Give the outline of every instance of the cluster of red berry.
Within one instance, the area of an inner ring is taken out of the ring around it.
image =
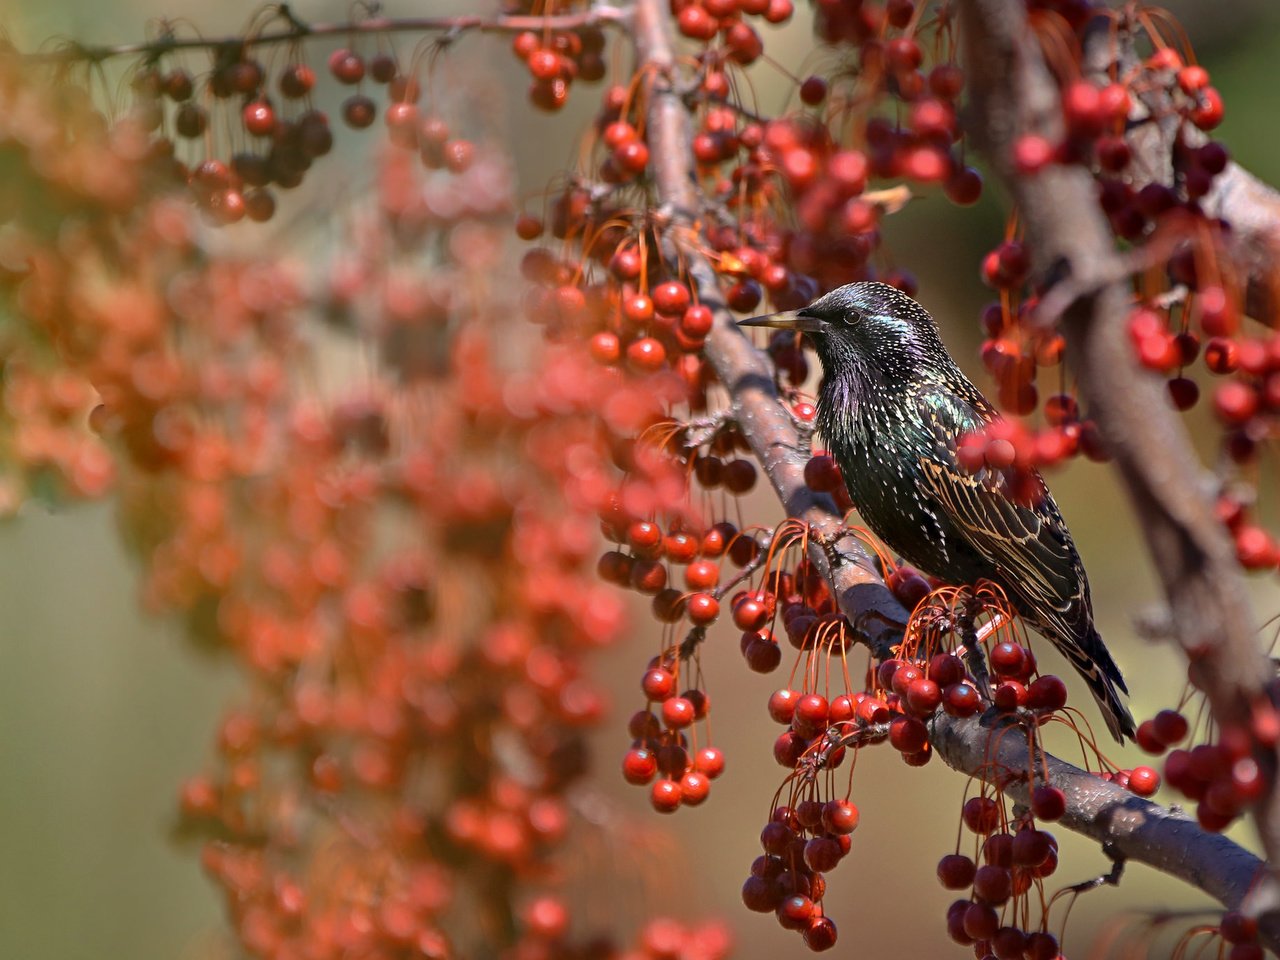
[[[570,86],[575,79],[593,83],[603,79],[606,73],[606,65],[603,54],[606,42],[604,31],[597,25],[586,25],[574,30],[557,30],[540,33],[525,31],[518,34],[512,44],[512,51],[527,67],[532,78],[528,94],[530,102],[538,108],[549,111],[559,110],[567,102]]]
[[[275,69],[254,57],[259,45],[249,42],[220,44],[208,73],[193,73],[179,53],[153,59],[132,74],[133,120],[152,136],[147,144],[154,171],[164,174],[159,183],[185,182],[212,223],[229,224],[244,219],[268,221],[277,209],[274,190],[298,188],[315,162],[333,149],[333,130],[327,113],[315,105],[317,74],[295,48],[287,64]],[[342,121],[354,130],[372,127],[381,107],[365,86],[385,87],[384,119],[391,144],[417,153],[426,168],[462,173],[470,167],[477,153],[474,142],[458,135],[436,107],[421,107],[425,90],[417,60],[405,68],[391,48],[380,42],[379,51],[366,57],[353,46],[334,49],[328,57],[328,74],[341,86],[356,89],[340,103]],[[533,45],[532,62],[553,58],[557,75],[581,58],[583,77],[598,79],[604,74],[599,59],[604,37],[599,26],[587,25],[574,32],[555,33],[546,49],[534,34],[520,34],[517,50]],[[564,98],[564,79],[555,78],[545,92],[535,81],[535,102]]]
[[[1055,144],[1038,135],[1027,135],[1015,144],[1015,166],[1028,177],[1053,164],[1081,165],[1097,177],[1100,205],[1118,239],[1153,250],[1167,274],[1158,290],[1147,285],[1127,320],[1129,337],[1140,365],[1167,378],[1170,401],[1179,411],[1195,407],[1202,387],[1192,373],[1200,360],[1209,374],[1225,378],[1212,389],[1213,409],[1222,425],[1225,462],[1241,469],[1224,473],[1220,512],[1235,537],[1239,560],[1249,570],[1274,570],[1280,563],[1280,544],[1246,504],[1255,491],[1247,476],[1273,438],[1280,409],[1280,335],[1248,333],[1241,317],[1241,293],[1222,264],[1229,244],[1229,227],[1205,211],[1204,202],[1229,164],[1227,149],[1206,135],[1222,121],[1223,103],[1206,70],[1172,44],[1158,22],[1142,16],[1135,27],[1142,34],[1114,47],[1115,62],[1099,68],[1106,78],[1066,80],[1060,93],[1064,138]],[[1040,406],[1036,387],[1037,369],[1059,365],[1063,339],[1034,319],[1039,300],[1027,290],[1029,259],[1020,242],[1010,237],[985,257],[982,268],[983,280],[1001,292],[1001,300],[983,312],[983,362],[997,383],[1002,410],[1019,417],[1030,415]],[[1066,395],[1054,395],[1043,403],[1044,428],[1000,425],[1001,436],[973,437],[967,457],[975,469],[984,465],[1007,471],[1015,490],[1030,466],[1052,466],[1080,452],[1097,460],[1107,456],[1093,428]],[[1173,129],[1169,182],[1156,178],[1152,163],[1135,164],[1127,134],[1133,124],[1157,124]],[[1054,4],[1074,30],[1094,15],[1088,4]],[[1135,47],[1145,37],[1152,51],[1140,58]],[[1076,68],[1061,65],[1065,77]]]
[[[770,24],[782,24],[790,19],[794,11],[792,0],[671,0],[670,9],[676,20],[676,27],[683,36],[703,44],[710,44],[718,38],[722,41],[717,53],[739,65],[745,66],[757,60],[765,50],[759,33],[745,18],[757,17]]]
[[[494,283],[513,183],[503,164],[479,150],[443,191],[408,151],[390,151],[376,179],[376,196],[350,219],[357,239],[313,275],[267,258],[212,256],[200,244],[188,201],[141,198],[153,154],[135,112],[115,123],[82,121],[89,102],[1,63],[0,100],[27,106],[0,114],[14,152],[13,174],[36,208],[62,210],[59,229],[44,237],[19,204],[0,289],[21,323],[7,355],[4,412],[28,489],[56,468],[74,493],[103,494],[116,472],[124,525],[141,560],[148,605],[183,615],[198,642],[231,655],[252,680],[250,693],[222,720],[211,765],[181,789],[182,834],[202,840],[204,867],[225,894],[229,917],[243,948],[256,956],[444,956],[503,944],[521,958],[611,956],[626,945],[586,936],[545,868],[570,837],[569,792],[586,767],[586,731],[603,717],[604,698],[584,672],[589,653],[614,639],[624,622],[620,599],[590,573],[596,514],[611,503],[641,513],[667,509],[685,482],[662,461],[600,443],[600,418],[621,437],[639,434],[660,415],[666,387],[618,382],[576,346],[536,348],[534,331],[517,371],[493,332],[512,307]],[[723,930],[653,922],[639,936],[636,955],[720,958],[728,949]],[[370,346],[379,363],[371,374],[338,389],[296,371]],[[105,168],[132,203],[104,230],[89,228],[116,210],[95,178]],[[619,495],[613,456],[632,470]],[[491,905],[493,914],[455,909],[470,900]],[[331,324],[315,347],[316,317]],[[333,67],[354,78],[351,55]],[[507,347],[522,333],[504,326]]]
[[[1222,731],[1217,741],[1200,743],[1188,749],[1171,749],[1165,762],[1165,775],[1170,785],[1196,803],[1196,818],[1206,830],[1220,831],[1226,829],[1242,812],[1260,797],[1264,788],[1264,777],[1251,753],[1249,734],[1233,728]],[[1187,737],[1188,723],[1180,713],[1165,709],[1139,728],[1138,743],[1152,754],[1162,754]],[[1269,721],[1255,722],[1255,736],[1264,742],[1275,742],[1278,734],[1273,713]]]
[[[994,956],[1000,960],[1056,960],[1060,955],[1058,939],[1048,931],[1047,909],[1037,929],[1030,929],[1027,919],[1003,924],[1001,920],[1026,916],[1018,907],[1043,893],[1044,881],[1055,873],[1058,865],[1058,844],[1053,834],[1037,826],[1037,821],[1051,822],[1061,817],[1064,805],[1060,790],[1043,785],[1034,789],[1030,810],[1014,819],[1009,817],[1002,797],[983,795],[968,798],[962,810],[962,822],[973,837],[974,856],[958,852],[942,856],[937,867],[938,880],[946,890],[970,892],[968,899],[957,899],[947,908],[946,923],[949,936],[960,945],[972,945],[976,957]]]

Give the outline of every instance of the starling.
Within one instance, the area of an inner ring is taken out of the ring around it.
[[[1120,742],[1134,734],[1134,722],[1118,691],[1128,692],[1120,672],[1095,628],[1086,573],[1064,520],[1038,473],[1031,473],[1037,497],[1015,496],[1003,471],[985,468],[972,472],[957,464],[957,444],[964,434],[979,431],[1001,415],[961,371],[941,341],[933,317],[913,299],[884,283],[862,282],[842,286],[801,309],[742,321],[742,325],[795,329],[805,332],[814,344],[824,370],[817,403],[819,426],[843,474],[851,499],[865,523],[889,547],[924,572],[958,586],[986,579],[1001,586],[1020,615],[1067,657],[1089,685],[1112,735]]]

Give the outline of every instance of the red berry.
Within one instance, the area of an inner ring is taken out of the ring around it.
[[[1027,935],[1024,953],[1027,960],[1059,960],[1059,945],[1057,939],[1052,934],[1037,932]]]
[[[944,691],[944,708],[949,715],[960,717],[971,716],[978,712],[981,706],[981,700],[977,690],[973,685],[967,682],[960,682],[946,687]]]
[[[628,783],[636,785],[643,785],[649,783],[657,773],[658,766],[656,757],[652,751],[641,748],[629,750],[623,759],[623,774]]]
[[[246,104],[242,111],[242,121],[247,131],[254,136],[264,137],[269,136],[274,132],[276,125],[276,119],[274,111],[270,104],[265,101],[257,100]]]
[[[711,779],[715,779],[723,773],[725,764],[722,751],[714,747],[705,747],[698,751],[694,759],[694,766],[697,771],[704,774]]]
[[[1012,894],[1012,876],[1009,870],[1003,867],[989,864],[977,868],[974,879],[974,894],[981,899],[993,905],[998,905],[1007,901]]]
[[[812,693],[804,695],[798,700],[795,710],[795,717],[797,721],[814,728],[825,726],[829,717],[829,703],[821,694]]]
[[[841,473],[833,458],[827,454],[818,454],[810,459],[805,465],[804,474],[805,483],[809,488],[818,492],[831,492],[843,487],[844,483]]]
[[[691,590],[708,590],[714,588],[719,579],[719,564],[710,560],[702,559],[689,564],[685,571],[685,582]]]
[[[1220,94],[1214,87],[1209,86],[1202,89],[1199,93],[1197,103],[1190,112],[1189,116],[1192,122],[1202,130],[1208,131],[1217,127],[1222,121],[1224,114],[1224,105]]]
[[[1242,944],[1251,943],[1256,940],[1258,933],[1258,923],[1256,918],[1245,915],[1237,911],[1227,911],[1222,918],[1219,930],[1222,939],[1228,943],[1235,944]]]
[[[719,603],[712,595],[705,593],[696,593],[688,599],[687,615],[691,622],[697,625],[706,625],[715,621],[719,614]]]
[[[1065,793],[1057,787],[1042,784],[1032,791],[1031,802],[1031,808],[1034,815],[1039,819],[1045,821],[1057,821],[1065,814],[1066,805]]]
[[[966,206],[976,203],[980,198],[983,187],[983,181],[979,172],[973,168],[965,166],[958,169],[953,173],[944,185],[944,193],[951,202],[961,206]]]
[[[858,826],[860,818],[859,810],[854,804],[847,800],[836,799],[828,801],[823,805],[821,818],[824,829],[831,833],[843,835],[852,833]]]
[[[754,597],[747,596],[736,603],[733,608],[733,619],[735,626],[744,631],[757,631],[762,629],[769,620],[769,608],[763,601]]]
[[[780,924],[786,929],[799,930],[806,929],[814,915],[815,905],[807,896],[797,894],[784,899],[775,912]]]
[[[344,48],[340,48],[331,54],[328,62],[331,73],[343,84],[352,85],[359,83],[364,78],[365,70],[364,61],[356,53]]]
[[[1145,720],[1138,725],[1135,736],[1135,740],[1139,747],[1146,752],[1155,755],[1162,755],[1168,747],[1157,735],[1154,722],[1150,720]]]
[[[689,305],[690,295],[688,287],[684,284],[677,281],[669,281],[656,285],[651,292],[654,304],[657,310],[665,314],[678,314],[684,312]]]
[[[751,911],[764,913],[773,911],[777,906],[779,899],[772,881],[759,876],[752,875],[744,882],[741,894],[744,905]]]
[[[963,930],[967,935],[975,940],[989,940],[999,928],[999,917],[994,908],[987,904],[975,902],[969,905],[964,914],[962,922]]]
[[[654,782],[651,789],[650,800],[654,809],[661,813],[672,813],[680,806],[682,799],[682,793],[680,785],[677,781],[663,778]]]
[[[589,351],[593,359],[602,365],[609,366],[617,364],[621,358],[621,344],[617,335],[608,331],[600,331],[593,335],[589,343]]]
[[[961,899],[953,902],[948,909],[946,917],[947,934],[953,941],[963,945],[969,945],[974,943],[974,938],[970,936],[964,931],[963,922],[970,904],[969,899]]]
[[[815,106],[823,101],[827,94],[827,83],[821,76],[809,76],[801,83],[799,93],[802,102],[811,106]]]
[[[975,833],[982,835],[990,834],[999,827],[1001,818],[1001,809],[999,804],[991,798],[978,796],[968,799],[962,808],[962,818],[966,826]]]
[[[993,703],[1000,710],[1008,712],[1026,705],[1027,699],[1027,691],[1023,684],[1015,680],[1008,679],[1001,682],[997,687],[993,695]]]
[[[837,931],[835,923],[826,915],[812,918],[803,933],[803,938],[807,947],[814,952],[821,952],[832,948],[837,940]]]
[[[542,48],[532,52],[526,61],[531,75],[537,80],[547,82],[559,77],[562,67],[561,57],[553,50]]]
[[[801,694],[794,690],[784,688],[776,691],[771,695],[768,704],[768,711],[772,719],[779,723],[786,724],[791,723],[795,711],[796,705],[800,698]]]
[[[1018,172],[1023,175],[1034,175],[1054,160],[1055,148],[1046,138],[1032,134],[1025,134],[1015,141],[1013,148],[1013,162]]]
[[[298,99],[305,96],[315,85],[315,72],[305,64],[290,64],[281,72],[279,80],[279,87],[282,94],[288,99]]]
[[[1032,828],[1023,828],[1014,836],[1010,851],[1010,865],[1025,867],[1038,867],[1047,860],[1056,842],[1050,833]]]
[[[958,854],[951,854],[943,857],[938,863],[937,874],[940,882],[945,889],[954,890],[967,889],[972,884],[976,869],[974,863],[969,857]]]
[[[356,94],[346,99],[342,105],[343,120],[351,127],[357,129],[364,129],[372,125],[376,117],[377,109],[376,104],[368,97],[360,94]]]
[[[890,721],[889,740],[893,747],[904,754],[915,754],[923,750],[927,744],[927,729],[922,721],[914,717],[904,716],[897,716]]]
[[[710,787],[710,782],[707,776],[699,772],[687,772],[680,781],[681,799],[682,803],[689,806],[697,806],[706,800],[709,795]]]
[[[1234,380],[1219,384],[1214,395],[1214,405],[1216,413],[1225,422],[1232,425],[1240,425],[1248,422],[1258,410],[1258,396],[1256,390],[1243,381]]]
[[[708,335],[713,326],[714,315],[710,308],[699,304],[689,306],[685,311],[680,322],[680,329],[693,339],[701,339]]]
[[[997,673],[1003,676],[1011,676],[1015,677],[1021,675],[1026,663],[1026,653],[1019,643],[1005,641],[992,648],[990,655],[991,666]]]
[[[1152,721],[1156,735],[1165,746],[1170,746],[1180,742],[1186,737],[1189,731],[1189,726],[1185,717],[1177,711],[1166,709],[1158,712]]]
[[[1060,710],[1065,706],[1067,698],[1067,690],[1063,681],[1059,677],[1047,674],[1038,678],[1027,687],[1026,705],[1031,709],[1049,712]]]
[[[662,716],[664,724],[671,729],[681,729],[692,724],[695,718],[695,709],[693,703],[685,697],[672,697],[664,701],[662,705]]]
[[[1152,795],[1158,790],[1160,783],[1159,774],[1152,768],[1148,766],[1139,766],[1130,771],[1128,788],[1138,796],[1147,797]]]
[[[647,672],[642,679],[642,688],[648,699],[652,701],[664,701],[673,696],[675,687],[675,678],[672,673],[665,669],[657,668]]]
[[[751,640],[744,646],[743,651],[744,658],[752,671],[759,673],[770,673],[780,665],[782,658],[782,652],[778,643],[774,640],[757,635],[753,635]]]
[[[1198,386],[1194,380],[1184,377],[1177,377],[1169,380],[1167,386],[1170,398],[1176,409],[1183,411],[1191,409],[1197,403],[1200,394]]]
[[[631,343],[627,348],[626,353],[628,363],[635,371],[644,373],[654,372],[662,368],[666,361],[666,351],[661,342],[652,337],[643,337]]]
[[[920,678],[912,682],[908,688],[906,698],[909,706],[913,712],[920,716],[927,716],[933,713],[940,704],[942,699],[942,692],[936,683],[928,679]]]

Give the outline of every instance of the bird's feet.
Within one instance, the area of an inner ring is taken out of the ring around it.
[[[962,604],[957,616],[956,627],[964,652],[963,657],[967,670],[976,683],[979,695],[989,706],[992,702],[992,686],[984,652],[980,643],[1003,622],[1003,617],[998,613],[987,623],[980,628],[976,627],[975,618],[982,608],[973,597]]]

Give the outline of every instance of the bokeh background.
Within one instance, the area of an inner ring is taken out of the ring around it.
[[[180,626],[142,614],[134,564],[119,542],[111,503],[52,513],[34,504],[0,529],[0,959],[82,960],[231,957],[215,893],[200,873],[197,848],[172,836],[176,790],[182,778],[201,769],[220,709],[238,695],[240,679],[229,665],[186,644]],[[781,772],[770,756],[775,731],[762,706],[779,679],[747,672],[727,632],[704,653],[718,739],[730,762],[708,805],[657,822],[643,792],[624,786],[616,768],[626,745],[625,718],[639,703],[638,678],[652,644],[650,620],[640,617],[635,638],[597,661],[613,695],[615,721],[598,735],[591,799],[596,809],[637,817],[673,836],[642,851],[611,848],[607,829],[591,840],[589,914],[602,919],[662,909],[690,919],[714,912],[731,922],[743,960],[806,954],[798,938],[742,908],[738,896]],[[842,931],[838,955],[966,956],[944,936],[944,912],[952,897],[933,879],[936,858],[953,849],[965,780],[939,764],[909,770],[887,749],[860,758],[854,796],[863,813],[852,856],[831,877],[827,906]],[[1124,499],[1107,467],[1081,461],[1049,478],[1091,574],[1101,627],[1131,683],[1135,715],[1147,717],[1176,698],[1183,672],[1177,654],[1139,639],[1131,619],[1156,598],[1152,576]],[[1271,183],[1280,183],[1280,92],[1273,81],[1280,56],[1280,6],[1270,0],[1190,1],[1173,5],[1228,104],[1220,136],[1237,158]],[[989,189],[978,209],[958,210],[937,195],[925,195],[887,223],[885,244],[898,266],[912,270],[954,353],[977,376],[978,311],[987,294],[978,279],[978,260],[1001,236],[1004,212],[997,191]],[[13,0],[0,6],[0,24],[21,49],[32,50],[55,36],[99,43],[140,40],[153,17],[186,18],[207,35],[241,30],[255,9],[250,4],[143,0]],[[464,82],[475,82],[477,62],[509,100],[496,106],[491,122],[515,145],[523,193],[534,195],[575,157],[574,141],[596,105],[591,90],[580,86],[560,116],[537,115],[524,103],[525,78],[501,39],[466,40],[472,59]],[[1143,908],[1194,909],[1208,904],[1185,887],[1134,864],[1119,887],[1084,896],[1074,911],[1066,945],[1073,958],[1090,954],[1110,917]],[[365,181],[372,134],[340,134],[340,149],[292,200],[272,243],[320,231],[333,197],[355,195]],[[808,9],[802,2],[792,23],[767,35],[769,54],[796,75],[825,52],[813,48]],[[1108,863],[1094,846],[1064,835],[1059,880],[1072,883],[1106,871]],[[762,64],[751,75],[762,104],[779,106],[792,86],[780,71]],[[342,19],[347,5],[302,1],[294,7],[305,20]],[[399,2],[384,5],[388,16],[452,12],[458,5]],[[1258,583],[1256,597],[1261,619],[1280,613],[1280,591]],[[776,505],[761,499],[758,509],[776,517]],[[1042,643],[1041,666],[1056,666]],[[1142,762],[1131,747],[1122,765]],[[1247,826],[1232,834],[1253,845]],[[328,48],[309,46],[319,64]],[[1074,699],[1090,702],[1073,681]]]

